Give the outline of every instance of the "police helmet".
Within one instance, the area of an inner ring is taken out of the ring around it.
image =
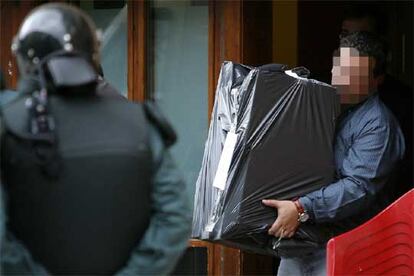
[[[20,73],[23,77],[26,75],[37,75],[37,66],[44,58],[52,53],[57,52],[77,53],[83,55],[97,70],[99,63],[99,43],[95,26],[92,20],[82,11],[76,7],[60,3],[55,3],[51,4],[45,4],[35,9],[26,17],[12,43],[12,50],[17,58]]]

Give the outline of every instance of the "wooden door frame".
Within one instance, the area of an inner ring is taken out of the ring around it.
[[[147,62],[147,33],[149,21],[148,10],[148,2],[144,0],[128,0],[127,4],[128,14],[128,28],[127,32],[128,44],[128,74],[127,78],[128,88],[128,99],[141,102],[145,100],[147,95],[147,69],[149,65]]]
[[[216,87],[220,71],[221,65],[225,60],[252,65],[258,65],[272,62],[273,49],[272,46],[272,14],[273,10],[271,1],[263,2],[252,1],[236,0],[209,0],[208,51],[208,113],[210,118],[214,103]],[[209,270],[208,275],[242,275],[251,271],[248,267],[257,263],[259,257],[252,254],[245,254],[243,251],[218,244],[204,242],[204,244],[210,244],[213,256],[213,271]],[[265,18],[268,16],[268,22],[263,20],[259,22],[254,18],[258,13],[263,13]],[[260,263],[266,266],[274,265],[269,260],[265,260]],[[261,44],[262,48],[257,52],[256,45]]]
[[[242,17],[241,19],[243,0],[238,0],[234,1],[210,0],[209,4],[208,43],[208,117],[210,121],[211,114],[214,104],[216,87],[222,63],[226,60],[237,62],[242,62]],[[212,270],[208,270],[208,275],[240,275],[240,268],[241,254],[240,250],[226,247],[218,244],[207,243],[211,245],[211,251],[213,262]]]

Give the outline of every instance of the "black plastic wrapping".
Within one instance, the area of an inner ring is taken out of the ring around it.
[[[222,66],[217,88],[214,107],[202,165],[196,187],[192,237],[220,242],[259,253],[277,255],[290,255],[299,250],[305,252],[304,248],[318,246],[331,236],[323,227],[315,227],[309,224],[303,224],[293,239],[287,239],[277,245],[272,237],[267,235],[267,231],[276,218],[276,211],[261,204],[261,199],[292,199],[317,189],[332,182],[334,178],[333,140],[335,129],[335,120],[339,112],[339,98],[334,88],[324,83],[299,77],[281,65],[270,65],[254,68],[226,61]],[[215,179],[220,161],[225,154],[231,160],[229,170],[224,169],[224,186],[217,189]],[[234,150],[228,148],[223,151],[223,146],[230,147],[225,138],[236,139]],[[222,153],[227,151],[233,154]]]

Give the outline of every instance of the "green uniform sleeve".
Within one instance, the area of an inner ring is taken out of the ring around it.
[[[151,128],[151,133],[150,138],[156,166],[156,171],[153,183],[152,198],[152,215],[149,226],[142,239],[133,251],[127,265],[116,275],[166,275],[172,272],[178,260],[186,248],[191,229],[192,206],[190,193],[188,187],[184,182],[176,167],[168,150],[164,147],[160,137],[154,128]]]

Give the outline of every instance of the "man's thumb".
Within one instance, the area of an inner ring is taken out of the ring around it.
[[[267,206],[277,208],[279,207],[279,201],[277,200],[266,199],[262,200],[262,203]]]

